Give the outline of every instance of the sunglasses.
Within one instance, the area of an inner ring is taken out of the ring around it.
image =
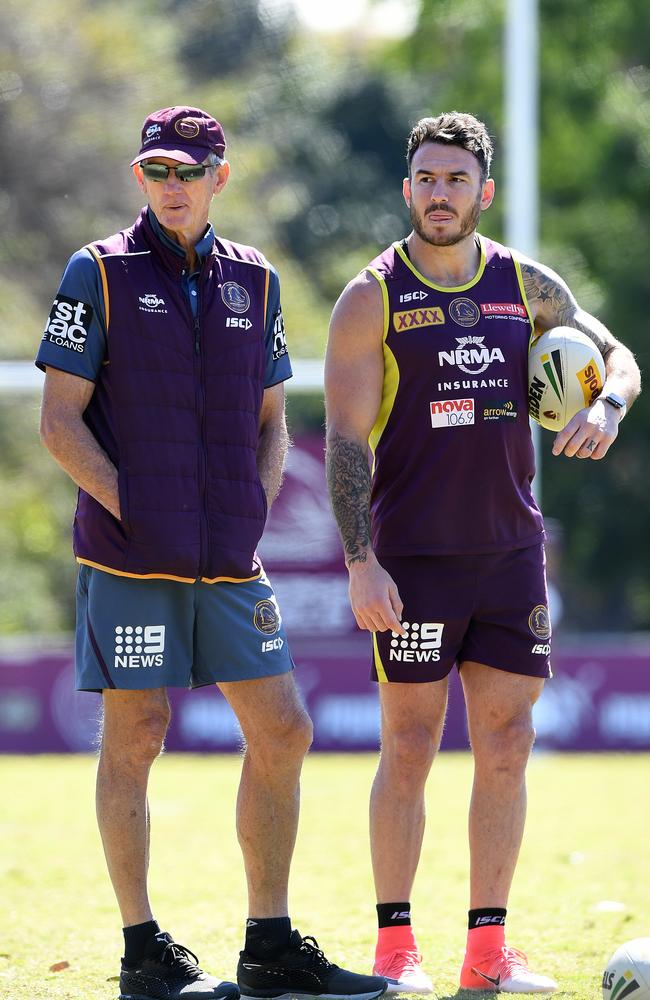
[[[142,169],[144,177],[149,180],[159,182],[167,180],[171,171],[175,172],[176,177],[179,181],[186,182],[195,181],[204,177],[208,167],[204,164],[182,164],[172,167],[158,163],[142,163]]]

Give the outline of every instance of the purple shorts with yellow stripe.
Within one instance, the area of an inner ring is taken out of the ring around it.
[[[395,581],[403,603],[402,624],[408,635],[404,637],[390,631],[374,633],[371,678],[383,682],[421,683],[439,680],[447,676],[455,664],[471,661],[516,674],[546,678],[551,676],[550,659],[551,630],[545,574],[545,556],[543,544],[492,554],[401,557],[379,557],[379,561]]]

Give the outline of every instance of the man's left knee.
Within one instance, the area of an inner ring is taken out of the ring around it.
[[[484,728],[479,738],[474,740],[474,750],[494,766],[505,767],[520,765],[525,766],[533,747],[536,735],[530,710],[518,715],[508,718],[493,726]]]
[[[249,751],[256,755],[261,755],[268,760],[279,757],[283,759],[301,760],[307,753],[313,740],[313,725],[310,717],[302,706],[297,706],[271,720],[263,728],[248,736],[247,743]]]

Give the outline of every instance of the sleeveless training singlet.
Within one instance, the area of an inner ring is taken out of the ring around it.
[[[394,243],[366,268],[380,283],[384,304],[384,379],[381,409],[368,441],[374,456],[371,504],[373,543],[378,555],[489,553],[530,546],[543,539],[543,521],[530,489],[535,463],[528,418],[527,393],[528,350],[533,327],[519,266],[507,248],[480,236],[481,260],[475,277],[462,287],[438,287],[418,272],[409,259],[403,244]]]

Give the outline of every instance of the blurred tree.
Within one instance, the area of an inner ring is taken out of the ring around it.
[[[162,7],[174,21],[180,33],[180,40],[177,44],[179,59],[186,64],[190,79],[208,81],[233,75],[240,79],[245,75],[258,73],[261,67],[279,66],[286,55],[287,46],[293,32],[293,21],[290,8],[280,5],[275,8],[260,6],[256,0],[195,0],[189,3],[185,0],[163,0]]]

